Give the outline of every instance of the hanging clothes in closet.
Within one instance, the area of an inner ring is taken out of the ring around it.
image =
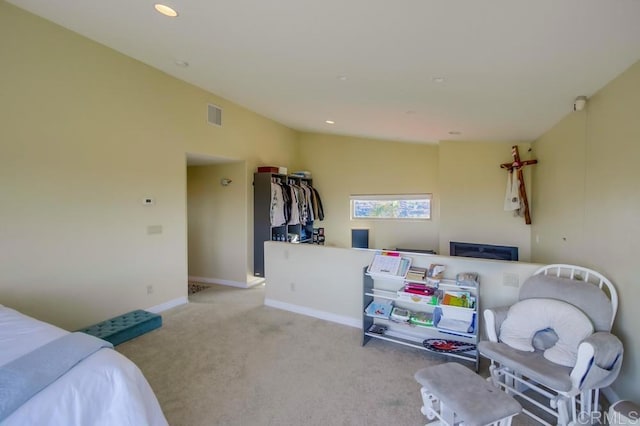
[[[324,213],[322,203],[318,191],[307,182],[303,180],[299,182],[292,180],[285,182],[280,178],[274,176],[271,183],[271,201],[270,216],[271,226],[294,225],[300,224],[305,225],[312,224],[314,220],[324,220]]]
[[[308,187],[311,191],[311,203],[314,217],[318,220],[324,220],[324,213],[322,204],[319,193],[316,189],[311,186]]]
[[[287,186],[281,182],[280,178],[272,178],[271,185],[271,195],[270,218],[271,226],[280,226],[286,224],[288,220],[288,212],[290,212],[290,197],[287,190],[283,187]],[[286,207],[288,203],[289,207]]]

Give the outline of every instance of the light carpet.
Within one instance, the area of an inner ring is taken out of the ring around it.
[[[117,350],[135,362],[142,370],[155,392],[169,423],[174,426],[223,425],[344,425],[383,426],[424,425],[427,419],[420,413],[421,401],[418,384],[412,376],[420,368],[447,361],[443,356],[374,339],[365,346],[361,346],[361,330],[264,306],[264,287],[246,289],[212,286],[190,296],[190,303],[163,312],[163,327],[118,346]]]

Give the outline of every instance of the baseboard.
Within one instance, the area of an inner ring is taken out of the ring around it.
[[[252,287],[263,284],[267,281],[266,280],[264,277],[250,277],[252,278],[248,278],[247,286]]]
[[[241,282],[229,280],[225,280],[216,278],[201,277],[193,276],[189,276],[187,280],[198,282],[210,284],[216,284],[234,287],[243,288],[247,288],[251,287],[256,284],[249,284],[245,282]]]
[[[349,317],[328,312],[313,309],[267,298],[265,298],[264,304],[267,306],[304,315],[332,322],[356,328],[362,328],[362,321]]]
[[[188,303],[188,299],[185,295],[184,297],[180,297],[163,303],[146,309],[145,310],[149,312],[155,313],[159,313],[166,310]]]

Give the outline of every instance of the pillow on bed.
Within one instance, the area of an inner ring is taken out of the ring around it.
[[[500,341],[515,349],[532,352],[535,350],[533,343],[534,336],[539,332],[545,330],[553,330],[558,340],[544,351],[544,357],[550,361],[564,366],[573,367],[576,362],[578,346],[583,339],[593,334],[594,329],[590,320],[581,310],[570,304],[555,299],[533,298],[520,301],[511,306],[504,321],[501,325],[499,337]]]

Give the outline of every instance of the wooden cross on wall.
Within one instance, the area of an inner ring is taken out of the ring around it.
[[[524,207],[525,224],[531,224],[531,220],[528,202],[522,169],[524,166],[536,164],[538,160],[521,160],[519,155],[518,146],[514,145],[512,148],[512,153],[513,161],[509,163],[504,163],[499,166],[502,168],[507,169],[510,173],[517,172],[517,177],[519,181],[519,195]]]

